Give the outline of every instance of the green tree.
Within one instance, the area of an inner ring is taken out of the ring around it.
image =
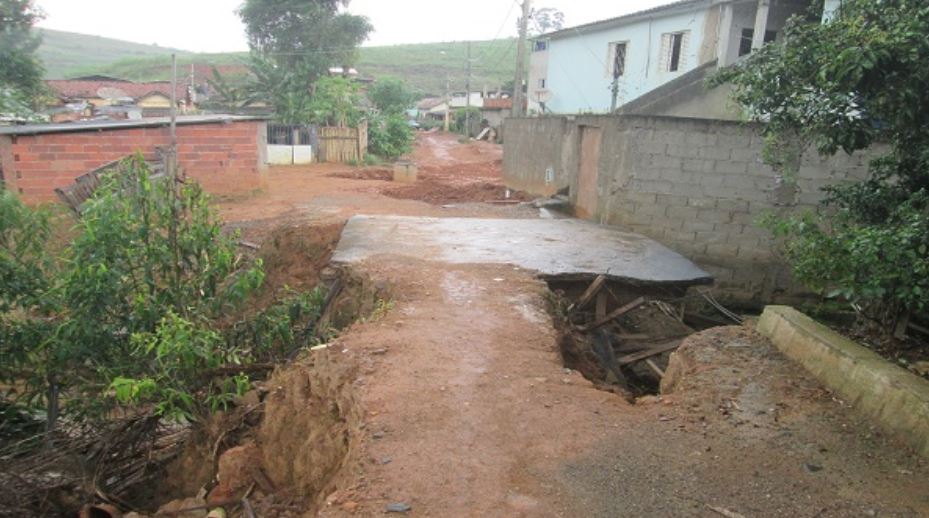
[[[5,86],[19,91],[30,100],[34,100],[44,89],[42,78],[44,71],[42,65],[34,54],[41,43],[41,37],[32,32],[33,25],[44,16],[31,0],[0,0],[0,87]]]
[[[251,51],[251,67],[257,78],[257,85],[272,103],[279,118],[287,122],[306,122],[294,119],[306,115],[311,95],[311,85],[326,74],[331,66],[351,66],[357,57],[357,48],[367,37],[373,28],[365,17],[340,12],[340,8],[348,5],[348,0],[246,0],[237,12],[245,25]]]
[[[821,24],[815,13],[808,17],[794,17],[786,28],[783,41],[767,45],[739,65],[720,71],[714,83],[730,82],[735,86],[734,97],[751,119],[762,122],[768,143],[768,160],[781,169],[788,181],[793,177],[801,147],[812,144],[824,155],[862,150],[881,140],[890,145],[886,154],[871,161],[868,179],[835,185],[826,189],[825,208],[819,215],[771,219],[768,226],[785,239],[786,254],[800,280],[825,293],[844,296],[887,331],[903,313],[929,309],[929,131],[929,66],[929,4],[921,0],[845,0],[833,20]]]
[[[359,93],[357,84],[346,78],[340,77],[322,77],[313,86],[312,99],[307,107],[310,122],[323,125],[343,127],[356,125],[362,119],[362,113],[360,109],[361,97]]]
[[[411,107],[415,96],[402,79],[390,77],[386,77],[377,80],[368,92],[368,97],[377,109],[386,114],[391,114],[402,113]]]

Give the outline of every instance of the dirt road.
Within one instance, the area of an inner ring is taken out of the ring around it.
[[[689,366],[672,395],[631,403],[594,387],[578,373],[562,368],[555,329],[547,310],[547,287],[530,272],[507,266],[453,264],[379,254],[354,267],[355,273],[389,289],[393,300],[370,318],[352,325],[329,349],[326,359],[351,371],[351,413],[339,408],[333,415],[360,414],[362,423],[348,420],[347,453],[337,472],[327,475],[318,511],[321,516],[374,516],[393,508],[419,516],[929,516],[929,471],[924,462],[862,421],[747,328],[717,328],[691,337],[681,351]],[[356,213],[444,216],[537,217],[529,208],[463,202],[452,207],[384,195],[396,187],[385,181],[331,176],[335,172],[358,172],[348,167],[318,167],[272,171],[270,191],[252,199],[224,202],[220,209],[231,222],[280,216],[310,225],[332,224]],[[423,172],[445,185],[485,182],[500,186],[498,151],[487,146],[459,145],[453,136],[422,135],[415,151]],[[267,229],[259,222],[246,225],[259,239]],[[311,453],[290,449],[277,453],[297,459]],[[264,443],[262,449],[283,448],[278,444]]]

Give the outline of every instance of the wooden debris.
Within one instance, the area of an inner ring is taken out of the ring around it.
[[[597,294],[596,298],[595,307],[595,317],[598,319],[602,319],[606,314],[607,297],[605,293],[601,291]]]
[[[242,240],[241,240],[237,243],[241,246],[255,250],[259,250],[260,249],[260,245],[248,241]]]
[[[599,291],[606,281],[606,276],[601,274],[596,277],[578,300],[573,304],[568,307],[568,313],[581,309],[587,305]]]
[[[673,340],[675,341],[668,342],[651,347],[643,351],[622,356],[617,359],[617,365],[622,366],[633,363],[676,349],[680,346],[680,340]]]
[[[646,299],[643,297],[639,297],[633,301],[613,311],[601,318],[596,319],[593,323],[583,326],[579,326],[579,330],[586,332],[600,327],[645,303]]]
[[[660,378],[664,378],[664,371],[655,363],[653,359],[647,357],[644,361],[647,366]]]

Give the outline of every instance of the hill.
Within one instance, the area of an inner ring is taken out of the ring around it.
[[[172,49],[130,43],[93,36],[45,30],[45,41],[40,49],[40,56],[45,60],[49,78],[71,77],[94,74],[110,75],[136,81],[165,80],[170,78],[170,61],[168,57]],[[390,76],[403,77],[420,95],[443,94],[448,79],[452,91],[465,89],[467,42],[444,42],[360,48],[356,67],[363,76],[376,78]],[[515,70],[516,39],[501,39],[496,40],[472,42],[472,89],[487,87],[492,89],[512,81]],[[185,72],[192,62],[201,65],[239,65],[247,63],[247,53],[200,54],[179,52],[179,69]]]
[[[97,36],[46,29],[38,29],[43,36],[43,43],[37,51],[45,66],[47,79],[64,79],[70,70],[81,68],[102,67],[123,59],[156,56],[167,56],[172,53],[185,54],[189,53],[176,49],[135,43]]]

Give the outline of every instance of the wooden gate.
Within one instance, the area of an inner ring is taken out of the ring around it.
[[[361,122],[357,128],[343,127],[319,127],[318,132],[318,148],[317,157],[320,162],[360,162],[364,160],[367,144],[367,122]]]

